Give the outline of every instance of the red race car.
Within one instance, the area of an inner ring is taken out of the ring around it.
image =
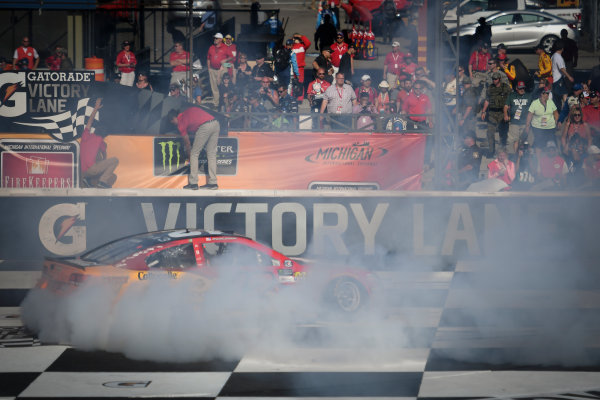
[[[367,304],[376,285],[376,277],[367,270],[356,268],[309,265],[302,264],[264,245],[244,236],[221,232],[197,230],[169,230],[134,235],[110,242],[78,257],[66,258],[46,258],[37,288],[61,295],[71,294],[83,283],[93,281],[107,283],[112,287],[119,298],[130,285],[162,278],[173,280],[194,279],[195,287],[203,291],[208,290],[224,271],[236,271],[235,281],[250,281],[257,277],[260,281],[260,289],[271,292],[280,290],[282,286],[317,283],[323,300],[328,304],[345,313],[353,313],[361,309]],[[318,280],[310,280],[311,275],[320,276]]]

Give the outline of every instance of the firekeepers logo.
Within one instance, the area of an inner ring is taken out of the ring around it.
[[[356,142],[349,146],[336,146],[321,148],[315,153],[310,154],[304,158],[307,162],[318,163],[352,165],[365,165],[365,163],[374,163],[376,159],[380,158],[385,156],[388,150],[384,148],[371,146],[369,142],[366,141],[362,143]]]

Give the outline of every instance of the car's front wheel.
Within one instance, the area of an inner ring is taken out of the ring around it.
[[[553,46],[559,38],[557,36],[553,35],[546,35],[548,36],[544,36],[540,42],[540,44],[543,48],[546,53],[550,54]]]
[[[351,278],[337,278],[329,287],[327,295],[329,305],[335,306],[336,309],[346,313],[354,313],[361,309],[367,303],[367,293],[363,286],[357,281]]]

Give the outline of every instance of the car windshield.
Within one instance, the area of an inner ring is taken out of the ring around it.
[[[136,252],[148,247],[173,240],[173,239],[165,233],[150,233],[148,234],[138,235],[125,238],[104,245],[82,255],[81,259],[92,262],[103,264],[113,264],[122,259]]]

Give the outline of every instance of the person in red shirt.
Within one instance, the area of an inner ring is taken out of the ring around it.
[[[167,117],[168,121],[177,126],[178,130],[182,136],[185,150],[190,162],[190,172],[188,178],[188,184],[183,187],[185,189],[197,190],[198,189],[218,189],[217,180],[217,164],[216,160],[218,140],[220,129],[219,123],[212,115],[200,108],[193,106],[180,113],[178,109],[172,109],[168,112]],[[208,179],[206,184],[202,186],[198,187],[198,159],[202,149],[206,150],[208,169]],[[189,134],[195,134],[192,146],[190,142]]]
[[[342,32],[338,32],[336,38],[336,42],[330,46],[332,51],[331,58],[331,62],[335,69],[334,72],[336,74],[340,66],[340,62],[344,53],[348,52],[348,44],[344,40],[344,35]]]
[[[564,159],[558,155],[557,148],[555,141],[551,140],[546,143],[545,150],[540,157],[537,172],[536,184],[531,187],[531,191],[557,190],[565,186],[567,176],[569,169]]]
[[[402,72],[401,67],[404,62],[404,55],[399,49],[400,43],[396,41],[392,45],[392,52],[387,54],[384,62],[383,77],[388,82],[390,86],[390,90],[394,90],[397,86],[397,82]]]
[[[403,80],[406,77],[414,77],[415,75],[416,70],[419,66],[414,62],[414,58],[411,53],[407,53],[404,57],[404,61],[401,65],[401,76]]]
[[[190,57],[188,52],[184,50],[183,42],[177,40],[174,44],[174,51],[170,55],[170,64],[173,68],[171,76],[170,84],[175,83],[181,85],[182,81],[185,82],[187,78],[187,73],[190,68]]]
[[[600,135],[600,96],[596,91],[590,92],[590,104],[582,108],[583,118],[584,122],[588,124],[591,130],[592,137]]]
[[[18,47],[15,51],[13,57],[13,70],[33,70],[37,69],[40,60],[36,49],[30,46],[30,41],[28,37],[24,37],[22,40],[22,46]]]
[[[108,188],[112,187],[118,177],[114,172],[120,161],[115,157],[107,158],[107,145],[102,135],[92,132],[92,125],[98,111],[102,106],[102,99],[98,98],[95,103],[94,109],[90,115],[83,132],[80,143],[80,156],[82,179],[85,187]]]
[[[412,89],[412,84],[413,82],[411,77],[407,77],[402,81],[398,92],[396,98],[396,109],[398,110],[402,110],[403,105],[405,101]]]
[[[431,113],[431,103],[429,97],[423,92],[424,84],[421,80],[415,82],[412,90],[406,98],[402,106],[402,110],[414,124],[416,129],[425,128],[431,124],[428,124],[429,117],[424,115],[418,116],[412,114],[427,114]]]
[[[369,104],[375,104],[375,100],[377,96],[377,91],[371,85],[372,81],[369,75],[366,74],[361,77],[361,86],[356,88],[355,91],[356,97],[359,98],[361,93],[369,93]]]
[[[303,101],[304,97],[304,78],[306,62],[305,59],[306,52],[310,47],[311,43],[309,39],[305,36],[298,33],[294,33],[293,38],[294,43],[292,46],[292,51],[296,56],[296,60],[298,68],[298,75],[294,77],[296,77],[301,85],[302,89],[301,93],[297,98],[299,102]]]
[[[312,113],[320,113],[320,109],[324,98],[324,94],[327,89],[331,86],[331,83],[325,80],[326,72],[322,67],[317,70],[317,76],[313,81],[309,83],[307,91],[307,95],[310,103]],[[313,121],[313,129],[318,129],[323,127],[322,124],[319,124],[319,118],[314,116]]]
[[[219,86],[223,74],[227,72],[226,64],[232,62],[233,58],[227,46],[223,42],[223,35],[217,32],[214,36],[214,44],[210,46],[207,56],[207,63],[209,74],[211,90],[212,92],[214,105],[218,106],[220,97]]]
[[[133,86],[135,79],[135,69],[137,62],[135,55],[131,50],[131,43],[128,41],[124,41],[122,44],[122,51],[117,54],[116,60],[116,64],[121,74],[120,84],[127,86]]]
[[[497,158],[488,164],[488,179],[498,179],[502,181],[508,186],[503,189],[510,189],[510,186],[516,175],[515,168],[515,164],[508,159],[508,154],[504,149],[500,149],[497,154]]]
[[[486,77],[487,65],[488,61],[492,60],[492,55],[489,50],[489,46],[485,43],[479,43],[477,49],[471,53],[468,65],[469,75],[471,79],[473,87],[479,86],[482,81],[485,81]]]

